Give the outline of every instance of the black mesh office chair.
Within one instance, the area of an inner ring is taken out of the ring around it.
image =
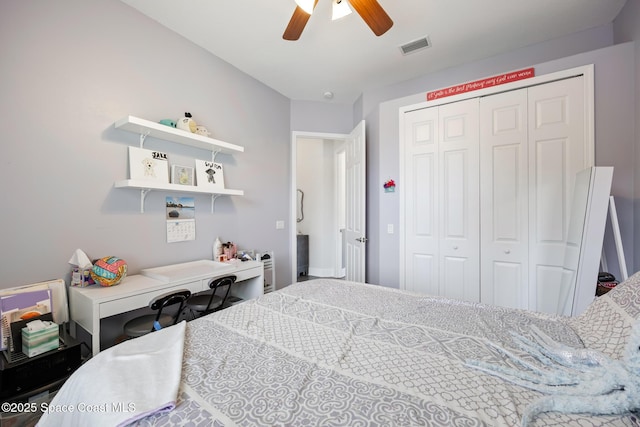
[[[155,314],[144,315],[130,320],[124,324],[124,334],[128,337],[138,337],[154,331],[159,328],[170,326],[176,324],[183,309],[185,303],[192,293],[189,290],[184,289],[160,295],[152,299],[148,306],[153,310],[157,310]],[[180,305],[175,315],[163,313],[164,308],[178,304]]]
[[[229,294],[231,287],[236,282],[236,276],[232,275],[222,277],[213,279],[209,282],[209,287],[211,290],[193,295],[185,302],[185,308],[189,310],[194,318],[199,317],[212,312],[217,311],[223,308]]]

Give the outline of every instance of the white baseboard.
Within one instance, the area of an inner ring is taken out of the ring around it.
[[[320,277],[334,277],[335,272],[333,268],[319,268],[309,267],[309,276]]]

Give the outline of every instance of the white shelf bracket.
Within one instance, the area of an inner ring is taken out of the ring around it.
[[[140,148],[144,148],[144,143],[146,138],[150,133],[150,131],[145,132],[147,133],[141,133],[139,138],[139,142]]]
[[[220,198],[220,194],[212,194],[211,197],[211,213],[214,213],[215,209],[214,210],[215,201],[219,196]]]
[[[215,150],[217,151],[212,151],[212,162],[215,162],[216,155],[221,151],[219,150]]]
[[[147,195],[151,190],[149,189],[141,189],[140,194],[141,195],[140,200],[140,213],[144,213],[145,200]]]

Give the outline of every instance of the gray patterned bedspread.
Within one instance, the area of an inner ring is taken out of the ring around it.
[[[553,338],[581,348],[582,342],[565,318],[412,294],[394,289],[335,280],[320,279],[300,283],[188,323],[179,405],[171,413],[150,417],[137,424],[143,426],[188,425],[201,426],[518,426],[525,406],[540,395],[466,367],[464,361],[474,359],[505,363],[490,342],[514,351],[509,331],[526,334],[533,323]],[[538,417],[535,426],[635,426],[634,417],[603,416],[595,417],[549,413]]]

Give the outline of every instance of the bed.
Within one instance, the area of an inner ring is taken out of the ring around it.
[[[233,426],[517,426],[527,405],[542,395],[467,366],[470,359],[500,364],[504,358],[498,347],[517,353],[512,332],[526,336],[533,326],[558,341],[574,347],[587,347],[601,352],[614,359],[621,359],[632,327],[640,312],[640,272],[593,302],[580,317],[569,318],[419,295],[384,287],[338,280],[320,279],[299,283],[184,324],[185,322],[105,350],[81,367],[56,395],[38,425],[110,425],[167,426],[176,425]],[[533,426],[638,426],[639,418],[633,413],[602,416],[574,415],[549,412],[536,417]],[[144,359],[153,352],[156,361]]]

